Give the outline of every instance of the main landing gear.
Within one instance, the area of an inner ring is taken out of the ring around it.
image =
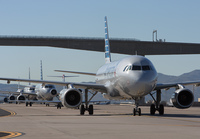
[[[151,104],[150,109],[150,113],[151,115],[155,115],[155,112],[158,111],[160,115],[163,115],[164,113],[164,105],[159,103],[161,102],[161,90],[157,90],[156,93],[156,99],[154,98],[152,94],[150,94],[153,99],[155,102],[155,104]],[[141,115],[141,110],[142,109],[138,108],[139,104],[139,99],[137,98],[135,98],[135,102],[136,108],[133,109],[133,115],[134,117],[137,113],[140,117]]]
[[[29,104],[30,108],[32,106],[32,102],[28,103],[30,102],[26,102],[26,106],[27,108]]]
[[[93,95],[91,92],[92,96],[88,101],[88,89],[85,89],[85,105],[83,104],[81,104],[79,110],[80,108],[80,115],[84,115],[86,110],[87,111],[89,112],[89,115],[93,115],[93,110],[94,112],[93,108],[93,105],[89,105],[89,103],[91,100],[98,92],[95,92]]]
[[[89,107],[86,106],[86,107],[82,104],[80,107],[80,115],[84,115],[85,111],[87,110],[89,113],[89,115],[93,115],[93,105],[89,105]]]
[[[61,109],[62,105],[62,103],[58,103],[57,105],[57,109]]]
[[[161,90],[157,90],[156,93],[156,101],[152,94],[150,94],[154,100],[155,102],[155,104],[151,104],[150,109],[150,113],[151,115],[155,115],[155,112],[158,111],[160,115],[163,115],[164,113],[164,105],[159,103],[161,102]]]

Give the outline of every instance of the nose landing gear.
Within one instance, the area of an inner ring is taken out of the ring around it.
[[[141,108],[134,108],[133,111],[133,115],[134,117],[137,113],[140,117],[141,115]]]
[[[141,108],[138,108],[139,104],[139,99],[135,99],[135,102],[136,108],[133,109],[133,115],[134,117],[137,113],[140,117],[141,115]]]

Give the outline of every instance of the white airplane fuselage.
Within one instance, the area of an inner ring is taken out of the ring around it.
[[[43,84],[38,84],[37,86],[36,84],[35,91],[37,95],[37,99],[42,100],[47,100],[52,101],[53,99],[57,94],[57,93],[56,89],[54,85],[49,84],[41,85]]]
[[[105,84],[107,88],[107,93],[103,95],[105,98],[110,99],[132,99],[132,98],[136,99],[144,96],[148,94],[152,91],[153,91],[156,85],[157,81],[157,72],[150,60],[142,56],[129,56],[117,61],[111,62],[100,67],[98,71],[97,70],[97,75],[96,82],[100,84]]]
[[[24,88],[24,92],[26,93],[30,93],[31,94],[36,93],[35,90],[35,85],[29,85],[31,86],[27,86]],[[36,100],[36,96],[32,95],[30,95],[26,94],[25,96],[27,96],[28,100]]]

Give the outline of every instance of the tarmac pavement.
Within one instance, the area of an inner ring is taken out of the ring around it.
[[[200,138],[200,107],[192,107],[186,110],[178,109],[171,107],[165,107],[165,115],[161,116],[157,113],[153,116],[150,115],[150,108],[145,106],[141,107],[142,112],[142,116],[132,116],[133,106],[129,105],[94,105],[94,115],[90,116],[87,112],[83,117],[79,115],[79,110],[75,109],[65,109],[67,108],[58,109],[52,106],[48,107],[44,105],[35,104],[31,107],[25,107],[25,104],[0,104],[0,108],[4,110],[8,110],[10,112],[14,112],[15,114],[8,116],[0,117],[0,132],[5,131],[9,133],[19,133],[17,138],[24,139],[33,139],[37,138],[42,139],[53,139],[57,138],[62,139],[95,139],[123,139],[137,138],[144,139],[155,139],[159,138],[166,139],[173,138],[180,139],[186,139],[190,138],[195,139]]]

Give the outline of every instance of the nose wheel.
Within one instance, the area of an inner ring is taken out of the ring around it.
[[[137,113],[140,117],[141,115],[141,108],[134,108],[133,111],[133,116],[136,116]]]
[[[141,116],[141,108],[138,108],[139,104],[139,99],[136,99],[135,102],[136,108],[133,109],[133,116],[136,116],[138,113],[138,116]]]

